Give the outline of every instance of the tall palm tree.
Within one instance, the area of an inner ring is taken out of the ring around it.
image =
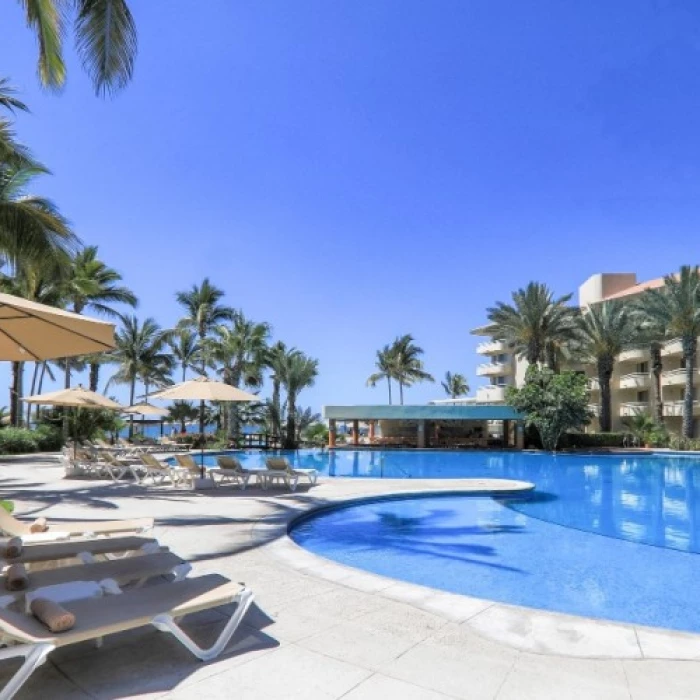
[[[322,421],[322,416],[309,407],[305,408],[297,407],[296,412],[296,440],[297,444],[301,441],[303,433],[310,427]]]
[[[508,344],[518,356],[525,358],[529,364],[546,362],[552,370],[558,371],[560,352],[575,338],[577,309],[567,305],[571,298],[571,294],[556,298],[544,283],[530,282],[525,289],[520,289],[512,293],[512,304],[497,302],[495,306],[487,309],[487,315],[491,328],[491,334],[494,339]]]
[[[601,432],[611,431],[611,400],[610,383],[616,358],[624,348],[634,342],[635,332],[635,315],[632,307],[617,300],[610,300],[592,306],[581,315],[578,322],[578,332],[581,354],[596,363],[601,399],[599,421]]]
[[[303,354],[289,354],[283,368],[282,383],[287,393],[287,421],[284,445],[286,449],[294,449],[296,445],[296,401],[300,392],[306,388],[312,387],[318,374],[318,361]]]
[[[409,387],[418,382],[426,381],[435,382],[433,376],[424,370],[422,361],[419,357],[424,354],[424,350],[415,344],[413,337],[409,334],[405,334],[394,341],[391,352],[395,374],[392,376],[399,384],[400,402],[403,406],[403,386]]]
[[[176,300],[184,309],[186,314],[179,324],[181,328],[191,328],[195,330],[201,343],[214,327],[226,321],[232,321],[235,316],[235,310],[220,303],[224,295],[224,291],[211,284],[209,278],[205,278],[201,285],[193,285],[189,291],[176,292]],[[201,370],[204,374],[206,367],[204,355],[201,359]]]
[[[180,328],[174,332],[169,342],[171,352],[175,360],[182,367],[182,382],[186,381],[186,375],[187,369],[195,369],[197,363],[200,358],[200,346],[197,338],[193,332],[187,328]]]
[[[167,422],[180,424],[180,433],[186,433],[186,422],[193,421],[199,416],[199,410],[189,402],[185,401],[174,401],[172,405],[168,409],[168,413],[165,419]]]
[[[135,401],[136,384],[140,378],[151,377],[154,371],[168,365],[173,359],[165,350],[169,334],[161,328],[153,318],[146,318],[142,323],[134,315],[122,317],[122,324],[115,336],[116,349],[111,353],[112,361],[118,365],[118,369],[107,384],[120,383],[129,385],[129,401],[132,406]],[[129,435],[133,437],[133,416],[131,416]]]
[[[0,162],[16,168],[27,167],[41,167],[26,147],[16,141],[11,122],[6,117],[0,117]],[[0,106],[11,113],[19,111],[29,112],[27,105],[16,97],[16,91],[9,83],[8,78],[0,78]]]
[[[135,294],[128,288],[119,284],[123,280],[122,275],[99,259],[97,246],[87,246],[76,253],[72,260],[67,277],[63,285],[63,297],[74,313],[80,314],[87,310],[112,318],[119,318],[119,312],[113,308],[113,304],[122,304],[134,308],[139,304]],[[99,360],[90,363],[90,383],[96,387],[99,381],[99,368],[100,364]],[[65,361],[65,387],[70,388],[70,362]]]
[[[664,422],[664,415],[661,382],[661,377],[663,370],[663,361],[662,350],[663,344],[667,337],[667,331],[665,314],[656,314],[652,304],[647,304],[648,298],[644,293],[640,298],[633,302],[632,309],[635,315],[637,330],[637,341],[639,345],[648,348],[653,378],[653,420],[660,425]]]
[[[97,94],[113,93],[126,85],[132,77],[137,47],[137,37],[135,23],[125,0],[19,0],[24,9],[27,25],[35,32],[39,48],[38,72],[42,84],[51,89],[59,89],[63,87],[66,77],[66,68],[63,57],[63,41],[68,20],[72,20],[76,46],[84,68],[91,79]]]
[[[77,248],[79,242],[66,220],[59,212],[57,208],[49,199],[28,193],[29,187],[35,178],[47,172],[44,168],[35,166],[17,166],[11,163],[0,161],[0,257],[14,270],[23,262],[43,263],[49,258],[59,262],[65,261],[65,255],[69,254]]]
[[[464,375],[457,373],[453,374],[448,370],[445,375],[445,379],[441,383],[442,387],[448,396],[455,398],[468,394],[469,390],[469,386]]]
[[[377,371],[370,375],[366,382],[367,386],[374,388],[379,382],[387,380],[389,405],[392,405],[392,387],[391,383],[392,379],[396,378],[396,358],[394,352],[395,348],[390,345],[385,345],[382,349],[377,350],[375,364]]]
[[[646,313],[664,328],[669,338],[680,338],[686,374],[685,385],[682,432],[684,437],[692,439],[694,431],[693,409],[695,393],[694,388],[697,348],[697,338],[700,333],[700,267],[682,266],[678,274],[666,276],[664,287],[646,291],[643,297],[643,302]]]
[[[267,350],[265,364],[272,372],[271,377],[273,388],[269,411],[271,428],[273,435],[280,441],[282,437],[282,420],[283,408],[281,404],[281,387],[286,366],[293,357],[303,355],[300,351],[295,348],[287,348],[286,344],[281,341],[278,341]]]
[[[220,325],[213,329],[213,338],[207,339],[208,353],[209,357],[220,365],[224,382],[233,386],[240,387],[242,383],[250,387],[259,387],[262,383],[262,373],[267,359],[268,341],[271,331],[270,324],[263,322],[255,322],[246,318],[242,311],[237,311],[230,326]],[[240,429],[238,406],[234,403],[230,403],[227,410],[228,424],[231,436],[237,436]]]

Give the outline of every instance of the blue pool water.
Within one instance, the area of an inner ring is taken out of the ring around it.
[[[371,502],[325,512],[301,522],[290,534],[296,542],[315,553],[353,567],[442,590],[514,604],[598,618],[698,632],[700,628],[700,606],[696,588],[700,577],[700,556],[664,547],[648,546],[615,537],[605,537],[538,519],[490,498],[448,495]]]

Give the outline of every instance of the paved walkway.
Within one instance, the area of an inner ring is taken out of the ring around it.
[[[528,699],[609,698],[700,698],[700,636],[663,633],[536,612],[443,593],[366,574],[322,560],[298,548],[283,535],[288,521],[308,508],[338,500],[398,490],[455,489],[468,486],[459,482],[324,479],[315,489],[275,496],[253,489],[242,494],[229,488],[200,493],[62,479],[62,471],[54,461],[36,459],[0,464],[2,495],[16,502],[18,515],[45,516],[53,521],[101,519],[154,515],[158,522],[156,537],[193,563],[197,571],[217,571],[252,587],[258,602],[226,653],[214,662],[201,664],[169,637],[149,628],[108,638],[100,650],[86,644],[56,651],[19,694],[20,700],[74,698],[206,698],[344,700]],[[189,628],[203,641],[221,629],[220,613],[203,613],[192,617]],[[5,684],[10,668],[5,661],[0,668],[0,684]]]

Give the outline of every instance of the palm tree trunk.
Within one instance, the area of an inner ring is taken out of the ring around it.
[[[39,376],[38,385],[36,391],[37,394],[41,394],[43,386],[43,383],[47,368],[47,361],[43,361],[41,364],[41,370]],[[40,409],[39,404],[35,408],[35,419],[38,418]]]
[[[664,422],[661,381],[661,375],[663,370],[663,366],[660,343],[652,343],[650,347],[650,354],[653,377],[653,394],[654,414],[656,422],[660,424]]]
[[[31,390],[30,394],[34,396],[39,371],[40,363],[35,361],[34,365],[34,369],[32,377]],[[31,415],[32,405],[28,403],[27,410],[27,419],[26,417],[27,426],[29,426],[31,421]]]
[[[598,376],[600,387],[600,394],[601,398],[599,422],[601,432],[610,432],[611,428],[611,397],[610,384],[613,366],[613,359],[608,357],[603,357],[598,359]]]
[[[273,390],[272,395],[273,413],[272,417],[273,431],[274,435],[277,440],[281,440],[281,417],[280,394],[280,381],[276,376],[273,380]]]
[[[693,416],[694,400],[694,383],[695,365],[697,346],[697,337],[694,335],[682,338],[683,353],[686,367],[685,388],[682,429],[684,438],[692,438],[694,435],[694,420]]]
[[[130,387],[130,406],[134,405],[136,380],[135,376],[131,378]],[[134,433],[134,416],[135,415],[131,414],[129,420],[129,440],[133,439]]]
[[[100,366],[98,362],[90,363],[89,376],[89,389],[94,392],[98,391],[99,380]]]
[[[288,392],[287,407],[287,423],[286,430],[285,449],[295,449],[295,433],[296,405],[295,407],[296,397],[293,392]]]
[[[19,424],[19,398],[21,363],[14,360],[11,364],[11,376],[12,378],[10,392],[10,424],[16,428]]]
[[[400,401],[400,405],[403,405],[403,383],[400,379],[399,381]]]
[[[389,405],[392,405],[392,393],[391,382],[391,378],[387,376],[388,387],[389,401]]]
[[[71,385],[71,370],[70,361],[68,358],[64,358],[64,388],[68,389]]]

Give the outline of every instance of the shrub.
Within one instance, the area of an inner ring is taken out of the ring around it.
[[[562,446],[565,448],[612,448],[623,447],[626,433],[611,432],[609,433],[567,433],[562,439]]]
[[[6,427],[0,431],[0,454],[16,454],[29,453],[38,451],[37,437],[35,431],[24,428]]]
[[[47,425],[39,425],[34,431],[34,433],[38,451],[45,452],[50,452],[59,451],[63,445],[63,438],[60,430]]]

